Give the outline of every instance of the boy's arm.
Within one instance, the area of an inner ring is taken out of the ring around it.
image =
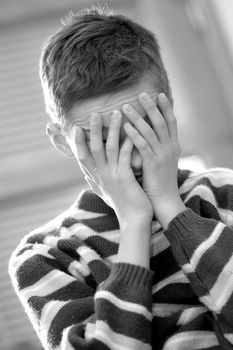
[[[86,282],[92,278],[85,264],[82,267],[82,260],[76,262],[76,279],[69,271],[72,267],[69,256],[59,249],[50,247],[45,244],[34,244],[26,243],[12,254],[9,264],[9,273],[16,292],[42,344],[45,349],[100,349],[112,349],[114,344],[131,349],[150,349],[151,335],[152,305],[152,281],[154,273],[150,270],[143,267],[127,263],[114,263],[106,280],[100,283],[95,290]],[[89,261],[94,269],[95,261]],[[95,269],[101,269],[98,261]]]
[[[215,326],[224,337],[233,344],[233,236],[233,170],[222,168],[215,168],[198,175],[192,174],[184,183],[180,189],[180,193],[187,209],[181,212],[170,221],[167,228],[164,233],[170,242],[174,256],[191,283],[193,290],[201,302],[206,305],[208,309],[212,311],[214,316],[213,321]]]

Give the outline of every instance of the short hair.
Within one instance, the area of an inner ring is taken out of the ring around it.
[[[172,100],[171,91],[166,71],[164,67],[160,53],[160,48],[154,34],[143,26],[120,14],[115,14],[107,7],[94,6],[84,9],[78,13],[69,13],[62,22],[63,26],[47,40],[43,47],[40,62],[40,77],[45,99],[46,109],[52,120],[65,134],[69,132],[69,124],[68,113],[75,104],[88,98],[101,96],[109,92],[113,93],[132,86],[139,82],[144,72],[150,72],[160,84],[161,90]]]

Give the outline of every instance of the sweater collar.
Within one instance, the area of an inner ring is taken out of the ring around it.
[[[82,210],[91,212],[95,212],[105,214],[115,214],[114,210],[104,202],[104,200],[95,193],[89,188],[85,189],[81,192],[76,200],[73,205],[74,206]],[[178,188],[180,188],[184,182],[189,176],[191,172],[191,170],[184,169],[180,169],[178,168],[177,176],[177,180]]]

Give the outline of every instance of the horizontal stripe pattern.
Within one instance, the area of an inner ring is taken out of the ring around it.
[[[9,264],[9,272],[13,286],[32,324],[45,348],[68,350],[85,349],[89,347],[103,350],[158,349],[164,350],[209,349],[214,350],[221,347],[221,340],[233,344],[233,188],[233,171],[225,168],[213,168],[198,174],[185,170],[178,170],[178,181],[180,194],[187,208],[185,212],[179,214],[170,224],[165,232],[157,220],[151,222],[150,269],[127,263],[118,263],[117,256],[120,240],[120,233],[117,219],[112,210],[90,190],[82,191],[73,205],[48,223],[26,235],[12,254]],[[215,334],[215,323],[222,336]]]

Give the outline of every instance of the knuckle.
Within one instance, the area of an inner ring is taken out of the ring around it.
[[[149,100],[147,103],[147,106],[148,110],[152,111],[155,110],[155,106],[153,102],[154,101]]]
[[[91,150],[93,154],[97,154],[101,152],[101,147],[97,145],[91,145]]]
[[[115,148],[113,144],[111,143],[107,143],[106,146],[106,153],[113,153]]]
[[[161,121],[158,122],[158,126],[161,130],[165,130],[167,127],[165,122],[161,120]]]
[[[154,137],[155,134],[153,130],[151,129],[150,129],[146,131],[145,135],[147,138],[151,138]]]
[[[143,139],[142,138],[139,142],[141,149],[146,150],[148,149],[148,143]]]

